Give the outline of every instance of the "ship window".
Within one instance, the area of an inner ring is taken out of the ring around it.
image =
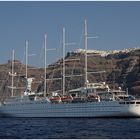
[[[136,104],[140,104],[140,102],[136,102]]]
[[[130,102],[126,102],[126,104],[130,104]]]
[[[130,102],[130,104],[135,104],[135,102]]]
[[[125,102],[119,102],[119,104],[125,104]]]

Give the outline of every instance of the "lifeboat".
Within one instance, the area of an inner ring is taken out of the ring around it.
[[[71,102],[73,99],[71,95],[64,95],[61,97],[61,101],[64,102]]]
[[[61,100],[60,96],[53,96],[50,98],[48,99],[53,103],[60,103],[61,101]]]
[[[89,95],[87,96],[89,97],[87,97],[89,101],[99,101],[100,103],[100,96],[94,93]]]

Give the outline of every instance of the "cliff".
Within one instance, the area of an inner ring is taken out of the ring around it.
[[[104,57],[101,56],[96,54],[88,54],[88,78],[89,82],[92,82],[105,81],[109,84],[110,88],[117,88],[120,86],[124,89],[128,88],[129,89],[129,93],[134,94],[139,96],[140,92],[140,50],[133,50],[131,51],[126,53],[124,52],[120,52],[115,54],[111,54]],[[79,87],[84,85],[84,62],[85,64],[84,58],[84,54],[80,53],[76,53],[72,52],[74,53],[67,53],[66,58],[65,56],[66,62],[65,60],[66,66],[66,90],[68,90]],[[47,71],[46,78],[49,79],[47,83],[47,91],[61,90],[62,88],[62,79],[60,79],[60,77],[62,78],[62,63],[63,65],[62,58],[55,63],[48,66]],[[11,85],[11,78],[8,73],[11,71],[11,61],[7,61],[9,62],[0,66],[0,93],[1,99],[3,99],[7,97],[11,94],[11,89],[8,88],[9,85]],[[43,88],[44,83],[43,82],[44,70],[45,69],[41,68],[40,69],[31,67],[28,66],[28,76],[31,77],[35,77],[35,81],[34,81],[32,90],[37,91],[35,92],[43,91],[44,87]],[[25,75],[25,65],[20,62],[21,61],[15,60],[16,61],[15,66],[15,72],[19,75]],[[25,87],[25,83],[23,80],[22,76],[20,77],[15,77],[14,80],[14,85],[20,87]],[[19,94],[24,91],[22,90],[24,89],[18,89],[20,90],[15,90],[15,95]],[[96,73],[98,71],[104,71],[106,72]],[[51,79],[55,78],[55,80]]]

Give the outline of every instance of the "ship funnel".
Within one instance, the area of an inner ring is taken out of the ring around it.
[[[30,91],[31,91],[31,86],[34,79],[35,78],[27,78],[27,80],[26,78],[27,82],[26,89]]]
[[[35,78],[25,78],[26,82],[25,80],[26,84],[26,90],[24,91],[24,95],[30,95],[31,93],[31,88],[32,90],[31,86],[32,88],[32,83]]]

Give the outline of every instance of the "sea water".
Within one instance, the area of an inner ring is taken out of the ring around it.
[[[136,138],[140,139],[140,118],[0,118],[0,139],[29,139],[27,138],[34,139],[90,139],[96,139],[100,138],[101,139],[105,138],[110,139],[115,139],[119,138],[122,139],[126,139],[130,138],[131,139]]]

